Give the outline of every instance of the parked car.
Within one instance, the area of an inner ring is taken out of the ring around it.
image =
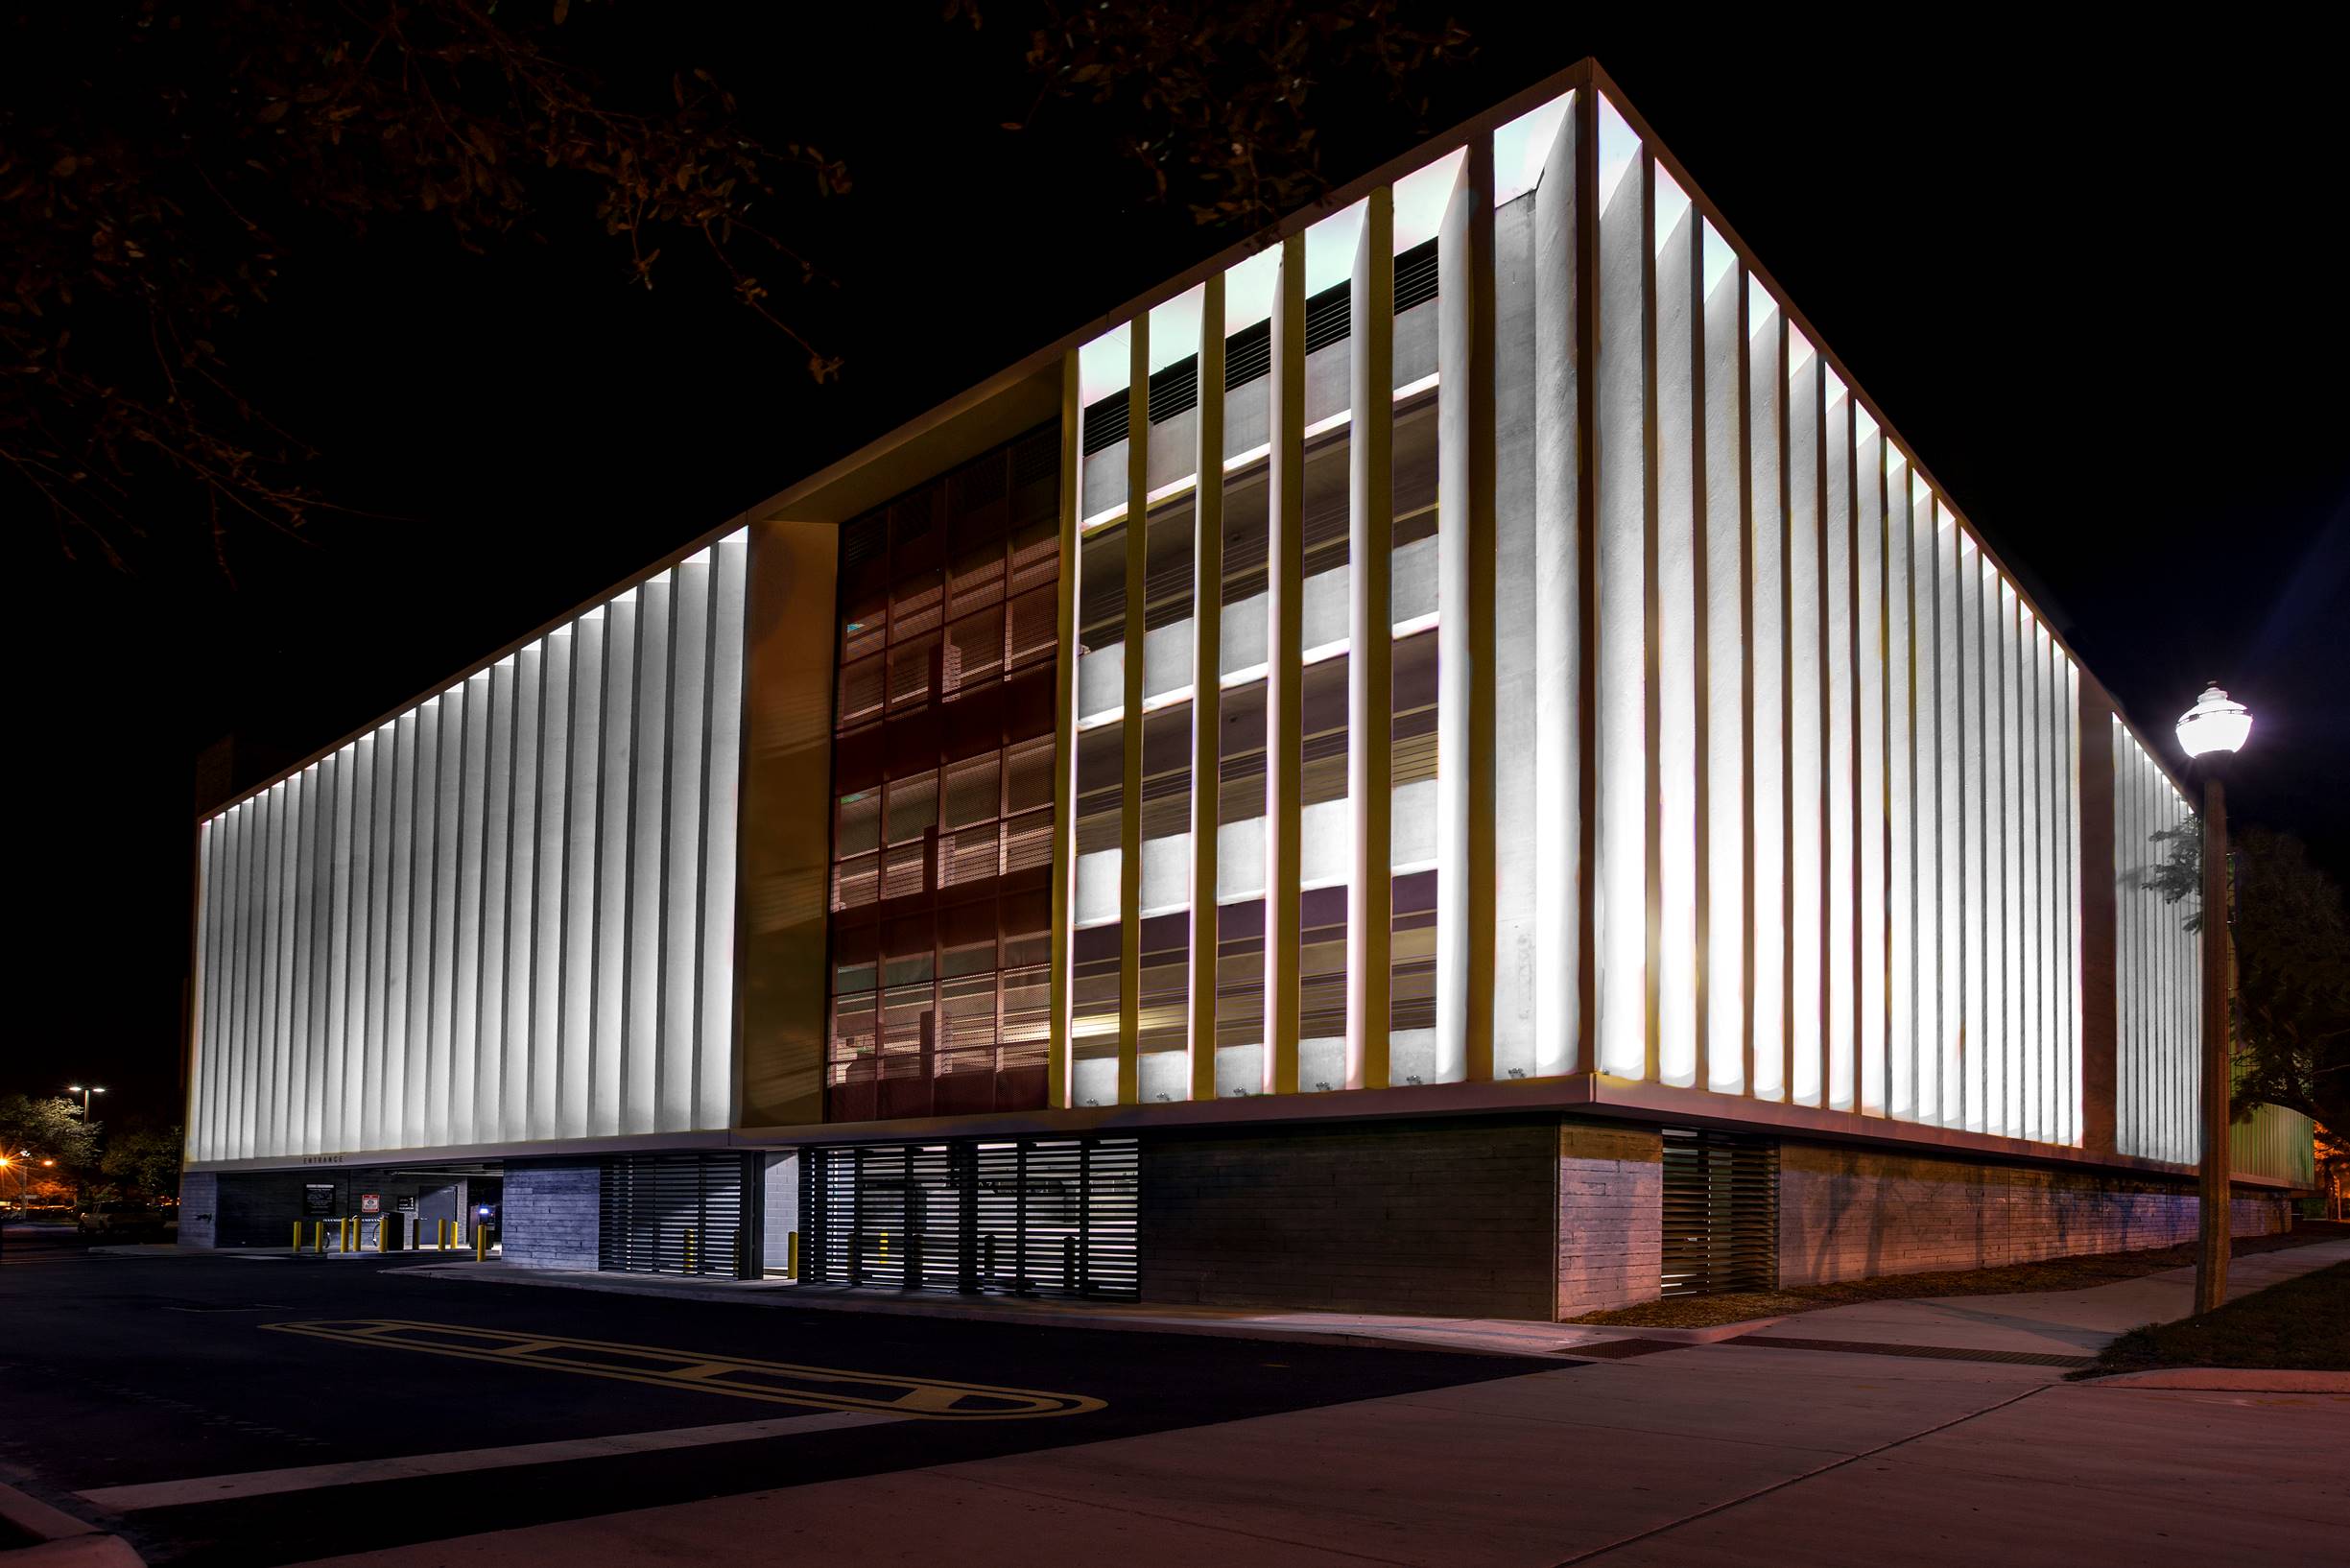
[[[108,1201],[91,1204],[77,1216],[77,1228],[84,1234],[107,1234],[160,1233],[165,1229],[166,1216],[151,1204],[132,1201]]]

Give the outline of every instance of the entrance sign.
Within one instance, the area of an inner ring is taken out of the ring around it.
[[[335,1211],[335,1187],[332,1183],[315,1184],[304,1185],[304,1215],[310,1217],[331,1216]]]
[[[363,1215],[375,1215],[381,1213],[381,1203],[380,1195],[375,1193],[361,1194],[360,1210]]]

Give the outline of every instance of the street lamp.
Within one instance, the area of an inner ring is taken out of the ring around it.
[[[2223,781],[2231,757],[2246,743],[2253,720],[2248,710],[2213,682],[2175,725],[2178,741],[2203,784],[2201,864],[2202,888],[2201,1153],[2199,1172],[2199,1218],[2195,1311],[2199,1314],[2215,1310],[2224,1302],[2230,1248],[2229,1103],[2232,1090],[2227,950],[2227,833]]]
[[[91,1096],[107,1091],[103,1087],[86,1087],[83,1085],[68,1085],[68,1092],[81,1094],[83,1098],[83,1110],[84,1124],[88,1122],[91,1106]]]

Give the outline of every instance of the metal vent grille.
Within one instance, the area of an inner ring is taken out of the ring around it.
[[[756,1228],[751,1168],[746,1156],[734,1154],[624,1156],[605,1161],[601,1168],[599,1266],[605,1271],[745,1276]]]
[[[1350,281],[1334,285],[1307,299],[1304,345],[1309,355],[1321,348],[1345,340],[1350,335],[1352,285]]]
[[[1663,1132],[1662,1295],[1671,1297],[1773,1289],[1776,1285],[1777,1186],[1778,1155],[1775,1142],[1707,1131],[1669,1128]]]
[[[1270,373],[1270,321],[1259,321],[1227,339],[1225,385],[1228,391]]]
[[[1090,457],[1126,439],[1130,421],[1128,392],[1122,390],[1086,407],[1080,416],[1081,448],[1083,454]]]
[[[1438,262],[1436,243],[1433,238],[1396,256],[1394,309],[1399,314],[1438,297]],[[1307,301],[1306,349],[1310,353],[1346,339],[1351,333],[1351,282],[1335,285]],[[1149,393],[1149,417],[1154,425],[1198,405],[1198,369],[1196,354],[1152,374]],[[1228,391],[1270,373],[1270,323],[1262,320],[1233,334],[1226,342],[1225,386]],[[1127,393],[1121,390],[1084,409],[1081,418],[1082,451],[1089,457],[1127,438],[1129,415]]]
[[[1137,1208],[1138,1146],[1130,1137],[819,1147],[803,1154],[803,1275],[812,1282],[849,1283],[905,1289],[951,1289],[1133,1299],[1139,1293]]]
[[[1394,305],[1397,315],[1438,297],[1439,290],[1439,267],[1437,242],[1432,238],[1400,253],[1395,258]]]

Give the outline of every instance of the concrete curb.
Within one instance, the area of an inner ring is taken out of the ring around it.
[[[1235,1338],[1258,1341],[1502,1356],[1563,1363],[1581,1347],[1626,1338],[1633,1332],[1526,1322],[1522,1335],[1481,1331],[1469,1321],[1454,1328],[1433,1319],[1426,1327],[1309,1327],[1247,1319],[1204,1319],[1042,1308],[1009,1310],[944,1299],[890,1300],[868,1295],[813,1295],[784,1282],[723,1281],[691,1285],[639,1283],[599,1273],[490,1270],[478,1265],[430,1264],[393,1271],[479,1282],[589,1291],[607,1294],[781,1308],[971,1320],[1015,1326]]]
[[[2173,1367],[2121,1373],[2078,1381],[2081,1387],[2229,1392],[2279,1392],[2350,1394],[2350,1371],[2246,1368]]]
[[[16,1568],[144,1568],[144,1560],[119,1538],[5,1484],[0,1484],[0,1520],[18,1532],[35,1536],[35,1544],[11,1550],[0,1542],[0,1561]]]

